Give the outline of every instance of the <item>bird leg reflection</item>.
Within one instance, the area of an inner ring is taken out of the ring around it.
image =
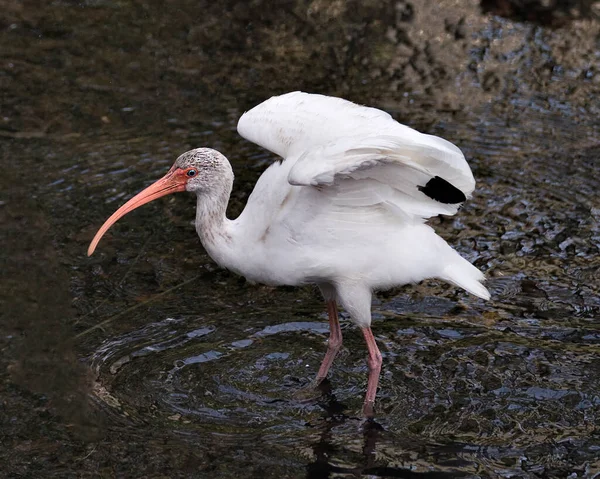
[[[335,299],[327,301],[327,302],[327,310],[329,319],[330,331],[330,336],[328,340],[328,345],[326,354],[319,369],[315,382],[317,386],[325,379],[332,364],[342,345],[342,335],[338,317],[338,313]]]
[[[370,327],[364,327],[362,331],[366,341],[369,355],[367,363],[369,371],[368,379],[368,383],[363,410],[364,415],[367,417],[373,417],[374,413],[374,405],[378,384],[382,363],[382,357]]]

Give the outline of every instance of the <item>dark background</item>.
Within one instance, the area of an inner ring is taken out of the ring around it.
[[[0,476],[7,477],[471,477],[595,477],[599,472],[600,305],[599,100],[599,2],[583,1],[258,1],[0,1],[0,215],[2,223],[0,353]],[[313,378],[325,350],[327,325],[319,295],[311,288],[258,287],[216,267],[204,252],[192,227],[194,200],[184,194],[147,205],[115,226],[92,258],[85,257],[86,246],[105,218],[129,197],[162,175],[182,151],[203,145],[221,150],[237,172],[229,215],[239,214],[256,178],[275,157],[240,138],[234,129],[240,114],[270,96],[293,90],[332,94],[386,110],[403,123],[455,142],[465,153],[479,184],[474,196],[456,216],[429,222],[462,254],[486,272],[493,300],[486,303],[440,282],[430,281],[380,294],[374,304],[374,330],[384,358],[376,422],[361,424],[360,409],[366,381],[365,349],[359,334],[344,320],[345,351],[333,366],[329,394],[303,401],[294,394]]]

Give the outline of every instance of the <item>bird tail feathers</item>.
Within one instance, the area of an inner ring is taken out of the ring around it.
[[[486,300],[490,300],[490,294],[488,290],[482,283],[485,279],[483,273],[466,260],[457,254],[457,256],[461,260],[452,263],[445,267],[440,278],[466,290],[467,292]]]

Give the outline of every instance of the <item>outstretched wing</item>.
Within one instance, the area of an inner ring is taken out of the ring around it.
[[[474,178],[462,152],[453,144],[441,138],[421,133],[397,122],[389,114],[377,109],[361,106],[342,99],[299,92],[294,92],[269,99],[246,113],[239,119],[238,132],[245,138],[283,157],[289,169],[288,180],[291,185],[324,187],[335,186],[335,205],[359,208],[380,204],[404,221],[419,221],[439,214],[452,215],[472,192],[475,185]]]

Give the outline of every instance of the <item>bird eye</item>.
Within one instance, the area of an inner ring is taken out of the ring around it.
[[[187,174],[188,177],[192,177],[196,176],[197,172],[195,169],[191,169],[189,170],[188,170],[186,174]]]

